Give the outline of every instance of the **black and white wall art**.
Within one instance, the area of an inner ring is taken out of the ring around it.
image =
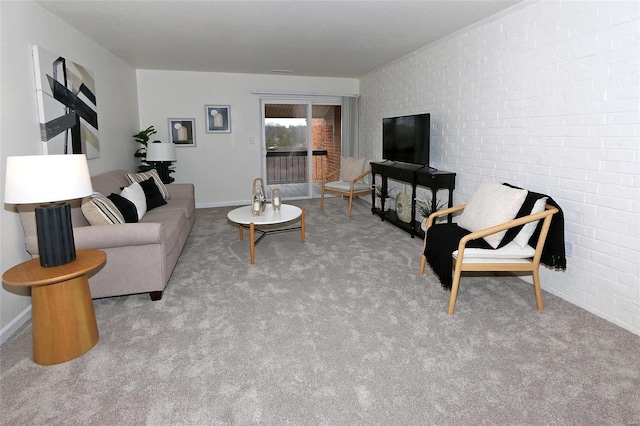
[[[169,137],[169,141],[173,143],[177,146],[186,147],[195,147],[195,119],[191,118],[168,118],[169,127],[168,131]]]
[[[100,153],[95,82],[93,72],[82,66],[38,46],[33,46],[33,52],[38,108],[43,154],[86,154],[88,159],[100,157]]]
[[[227,133],[231,132],[230,115],[230,107],[227,105],[205,105],[206,133]]]

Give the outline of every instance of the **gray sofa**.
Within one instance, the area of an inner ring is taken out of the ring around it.
[[[89,279],[92,298],[98,298],[139,293],[149,293],[152,300],[160,300],[166,286],[195,221],[195,201],[194,186],[190,184],[171,184],[166,186],[170,196],[166,204],[148,211],[138,223],[129,223],[91,226],[82,213],[80,199],[72,203],[72,218],[76,249],[100,249],[107,253],[107,261],[103,268]],[[113,193],[119,194],[122,187],[128,186],[127,171],[115,170],[92,177],[93,190],[107,196]],[[38,254],[38,249],[34,210],[35,206],[21,206],[19,210],[25,234],[26,250],[35,258]]]

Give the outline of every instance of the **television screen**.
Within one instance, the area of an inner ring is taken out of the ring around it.
[[[383,159],[392,161],[429,166],[430,124],[430,114],[423,114],[397,117],[383,118]]]

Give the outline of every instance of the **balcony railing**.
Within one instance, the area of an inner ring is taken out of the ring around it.
[[[267,184],[303,183],[307,181],[307,163],[308,154],[307,150],[280,148],[268,150],[266,155],[267,173]],[[312,156],[313,178],[314,182],[322,179],[324,168],[324,159],[327,155],[327,150],[313,150]]]

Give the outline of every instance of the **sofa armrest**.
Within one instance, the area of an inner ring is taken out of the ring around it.
[[[130,224],[121,224],[77,227],[73,229],[75,245],[76,249],[103,249],[119,247],[159,244],[166,238],[163,234],[163,224],[159,223],[132,223]],[[39,255],[38,245],[36,236],[30,236],[25,239],[26,250],[33,256]]]
[[[74,236],[75,244],[77,249],[91,248],[108,248],[154,244],[161,244],[165,238],[162,223],[130,223],[128,224],[122,224],[90,226],[74,228]]]
[[[166,185],[167,190],[170,198],[186,198],[195,199],[194,185],[189,183],[183,184],[170,184]]]

